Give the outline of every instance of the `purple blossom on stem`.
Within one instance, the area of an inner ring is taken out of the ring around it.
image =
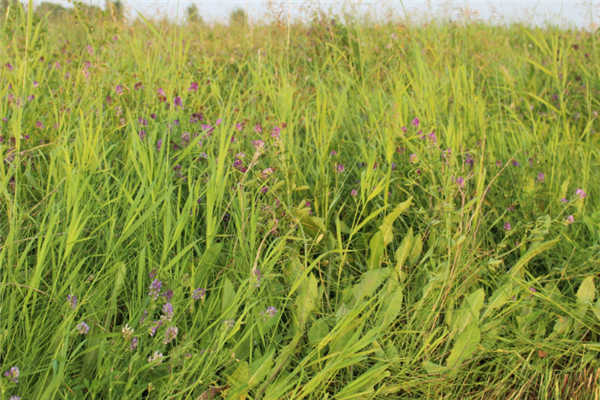
[[[149,330],[149,335],[152,337],[154,337],[157,331],[162,324],[163,323],[162,320],[157,320],[156,322],[155,320],[153,325]]]
[[[20,371],[18,367],[16,366],[14,366],[12,367],[4,373],[4,376],[11,380],[14,383],[18,383],[18,379],[20,374]]]
[[[588,196],[587,195],[585,191],[583,189],[579,188],[577,188],[575,194],[581,199],[582,199]]]
[[[15,68],[11,65],[13,64],[7,63],[6,62],[5,67],[10,71],[11,71]]]
[[[198,300],[204,300],[206,295],[206,290],[203,288],[198,288],[193,291],[192,298],[197,301]]]
[[[255,150],[259,150],[264,148],[265,144],[266,143],[262,140],[258,139],[253,141],[252,142],[253,147],[254,145]]]
[[[162,312],[165,318],[165,319],[170,320],[172,319],[174,313],[172,304],[169,302],[168,302],[164,304],[162,308]]]
[[[138,345],[139,339],[137,337],[133,337],[131,341],[130,348],[132,351],[136,350]]]
[[[117,85],[115,88],[115,93],[116,91],[117,95],[119,95],[123,94],[123,86],[121,85]]]
[[[180,96],[176,96],[174,99],[174,105],[177,107],[183,107],[182,100]]]
[[[337,172],[339,173],[344,172],[345,168],[343,164],[339,163],[338,163],[336,167]]]
[[[269,306],[265,311],[265,315],[266,315],[271,318],[275,316],[278,310],[273,306]]]
[[[456,178],[456,180],[457,185],[461,188],[464,188],[465,182],[464,183],[464,179],[463,177],[460,177]]]
[[[352,197],[356,197],[358,194],[358,193],[357,189],[352,189],[350,194],[351,194]]]
[[[187,90],[192,91],[197,91],[198,89],[198,83],[196,82],[192,82],[190,85],[189,89]]]
[[[545,181],[545,174],[543,172],[539,172],[537,176],[537,181],[540,182],[540,183]]]
[[[254,128],[255,132],[258,133],[262,133],[262,126],[260,124],[256,124]]]
[[[161,150],[162,144],[162,139],[158,139],[156,143],[156,148],[159,152]]]
[[[416,127],[418,127],[420,123],[419,119],[415,117],[412,121],[412,125]]]
[[[573,215],[569,215],[566,219],[566,224],[568,224],[568,225],[573,223],[574,221],[574,217]]]
[[[158,279],[154,279],[151,284],[149,288],[149,295],[153,300],[157,300],[159,295],[160,295],[160,291],[162,286],[162,282]]]
[[[78,324],[77,324],[76,328],[80,335],[86,335],[89,331],[89,326],[83,321]]]
[[[175,326],[171,326],[166,329],[165,334],[165,338],[163,342],[165,345],[168,344],[176,338],[178,334],[178,328]]]
[[[275,126],[272,130],[271,135],[271,137],[278,138],[280,138],[280,132],[281,130],[279,126]]]
[[[512,228],[511,224],[509,223],[511,222],[505,222],[504,225],[504,230],[506,231],[510,231]]]
[[[74,309],[76,308],[78,301],[77,297],[74,295],[70,294],[68,295],[67,296],[67,300],[71,308]]]

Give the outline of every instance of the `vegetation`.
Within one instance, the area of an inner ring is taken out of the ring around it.
[[[596,32],[470,24],[346,21],[316,18],[308,25],[280,23],[182,26],[139,19],[129,24],[109,16],[70,12],[53,20],[10,6],[0,29],[0,238],[0,337],[0,398],[68,399],[304,399],[588,399],[600,397],[600,302],[597,289],[600,258],[600,128],[598,119],[600,58]]]

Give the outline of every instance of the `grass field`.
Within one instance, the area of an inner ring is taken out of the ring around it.
[[[56,20],[11,8],[2,17],[0,40],[0,336],[0,399],[155,399],[600,399],[600,126],[600,45],[597,33],[474,23],[335,22],[323,16],[306,25],[277,23],[232,26],[182,25],[139,20],[127,25],[102,15],[91,19],[75,12]]]

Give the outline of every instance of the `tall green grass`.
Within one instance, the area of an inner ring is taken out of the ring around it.
[[[348,22],[317,18],[307,25],[264,24],[233,27],[178,25],[139,20],[129,26],[108,19],[88,19],[77,13],[51,20],[13,8],[3,15],[0,43],[0,153],[0,238],[0,363],[3,372],[16,365],[20,372],[0,379],[0,398],[179,399],[392,399],[591,399],[600,397],[600,302],[597,289],[600,266],[600,195],[599,56],[596,33],[512,26]]]

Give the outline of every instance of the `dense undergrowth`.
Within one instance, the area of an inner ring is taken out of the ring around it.
[[[600,199],[599,53],[596,33],[518,26],[345,22],[318,17],[311,24],[222,26],[179,25],[140,21],[128,25],[99,17],[91,19],[75,14],[54,20],[14,10],[3,15],[0,42],[0,240],[0,334],[1,398],[178,399],[366,399],[591,399],[600,397],[600,295]]]

